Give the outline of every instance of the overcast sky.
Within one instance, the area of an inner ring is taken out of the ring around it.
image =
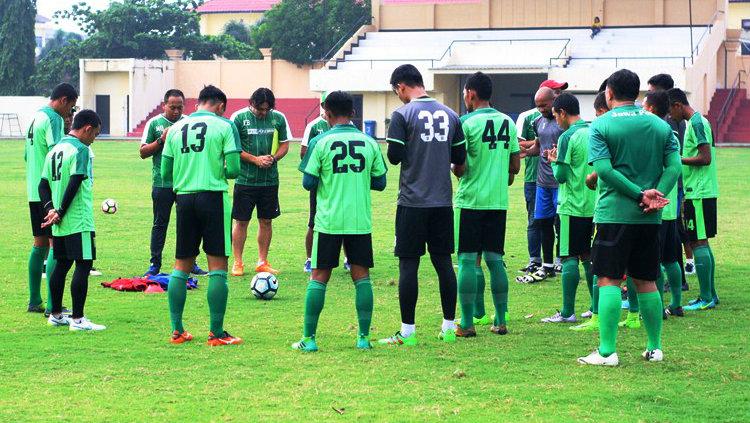
[[[71,5],[79,3],[81,0],[37,0],[37,13],[51,19],[56,11],[70,8]],[[68,31],[81,32],[75,23],[65,20],[61,20],[59,23],[60,28]],[[106,8],[110,1],[111,0],[86,0],[87,3],[96,9]]]

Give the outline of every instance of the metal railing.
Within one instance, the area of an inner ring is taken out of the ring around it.
[[[721,133],[721,129],[725,122],[730,108],[733,103],[733,101],[742,84],[742,80],[741,76],[744,70],[739,70],[733,82],[732,87],[720,111],[717,119],[716,126],[717,138],[722,137],[722,139],[724,134]],[[723,139],[721,140],[716,141],[724,141]]]
[[[714,26],[714,22],[719,14],[726,13],[721,10],[717,10],[712,16],[691,52],[691,62],[696,55],[697,55],[702,42],[706,36],[706,35],[710,35],[712,31],[712,27]],[[690,28],[691,34],[692,38],[692,25]]]
[[[691,60],[691,56],[660,56],[638,57],[616,56],[598,56],[596,57],[571,57],[571,60],[575,61],[582,60],[613,60],[615,64],[615,67],[618,67],[620,61],[627,60],[643,60],[666,59],[672,59],[682,61],[683,68],[685,68],[687,64],[687,60]]]
[[[370,24],[374,18],[370,15],[364,15],[359,18],[351,28],[337,41],[334,44],[318,61],[321,62],[326,62],[331,59],[334,54],[344,45],[345,41],[352,37],[363,25]]]

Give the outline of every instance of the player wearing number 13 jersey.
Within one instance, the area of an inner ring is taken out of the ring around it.
[[[393,112],[387,136],[389,162],[401,165],[396,225],[395,255],[399,258],[399,300],[401,308],[402,329],[393,336],[382,340],[381,343],[400,345],[416,345],[414,317],[417,299],[417,272],[421,256],[425,253],[426,243],[439,280],[442,309],[444,319],[440,337],[448,342],[455,342],[456,279],[450,256],[454,251],[452,204],[452,194],[450,164],[463,165],[466,157],[465,141],[460,121],[456,113],[427,95],[421,74],[413,65],[408,64],[397,67],[392,74],[390,84],[404,105]]]
[[[188,117],[174,124],[168,134],[162,154],[161,175],[164,182],[171,183],[176,194],[177,227],[175,268],[170,278],[168,292],[170,312],[173,332],[171,342],[177,344],[191,340],[192,336],[183,328],[182,315],[186,298],[186,281],[198,255],[201,242],[208,259],[209,274],[208,299],[210,315],[210,331],[208,344],[214,346],[242,343],[241,339],[230,335],[222,328],[228,295],[227,276],[227,258],[231,250],[230,219],[231,205],[227,191],[228,187],[227,178],[236,178],[239,173],[241,144],[238,130],[232,122],[221,117],[226,107],[226,95],[215,86],[207,86],[199,93],[198,110]]]

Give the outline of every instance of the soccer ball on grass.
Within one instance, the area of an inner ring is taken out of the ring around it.
[[[251,292],[256,298],[264,300],[270,300],[276,295],[278,288],[278,280],[273,274],[266,272],[261,272],[254,276],[251,282]]]
[[[102,202],[101,209],[105,214],[112,214],[116,213],[118,209],[118,205],[116,201],[113,199],[107,199]]]

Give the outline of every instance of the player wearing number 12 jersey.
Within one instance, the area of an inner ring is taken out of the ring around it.
[[[324,304],[326,288],[333,268],[338,267],[340,250],[342,245],[346,248],[351,269],[351,276],[355,286],[355,301],[359,324],[357,348],[370,349],[369,333],[373,306],[373,293],[368,270],[373,266],[371,207],[370,189],[384,191],[386,184],[386,167],[377,142],[350,124],[354,111],[352,95],[337,90],[329,94],[324,103],[325,117],[332,128],[310,141],[308,149],[300,167],[303,172],[303,187],[308,190],[316,189],[317,202],[311,262],[313,268],[306,295],[303,338],[292,346],[296,350],[310,352],[317,351],[316,334],[318,320]]]
[[[427,95],[421,75],[414,65],[406,64],[395,69],[389,83],[404,105],[393,113],[387,136],[389,161],[393,164],[401,164],[397,213],[395,254],[399,259],[399,300],[401,309],[402,327],[394,336],[381,340],[383,344],[402,345],[413,345],[417,344],[414,318],[417,299],[417,275],[420,259],[424,254],[426,244],[439,280],[443,320],[440,338],[448,342],[455,342],[456,278],[451,259],[454,248],[454,239],[450,164],[463,165],[466,155],[465,141],[460,121],[456,113]]]
[[[458,229],[458,291],[462,314],[461,325],[456,330],[456,335],[464,337],[477,336],[473,321],[484,322],[485,318],[483,293],[484,289],[484,277],[481,267],[482,254],[490,271],[490,283],[495,313],[495,319],[490,332],[502,335],[507,333],[505,317],[508,299],[508,280],[503,261],[508,201],[508,187],[513,177],[520,169],[520,150],[515,126],[509,117],[491,107],[489,103],[492,95],[492,81],[487,75],[477,72],[467,80],[464,90],[464,101],[469,113],[461,118],[462,128],[466,138],[467,157],[465,166],[454,166],[454,173],[460,178],[458,190],[455,196],[455,222]]]
[[[236,178],[240,170],[240,156],[241,146],[238,130],[232,122],[222,117],[226,107],[227,97],[219,88],[209,85],[199,92],[198,111],[174,124],[170,130],[162,154],[161,175],[166,184],[171,182],[176,195],[177,226],[176,249],[176,263],[169,282],[168,293],[172,330],[171,342],[177,344],[192,340],[192,336],[183,327],[182,316],[186,298],[186,282],[202,243],[208,260],[209,284],[207,293],[210,315],[210,330],[208,344],[212,346],[238,344],[243,341],[226,333],[223,324],[228,294],[227,275],[227,259],[231,250],[231,205],[228,195],[228,178]]]

